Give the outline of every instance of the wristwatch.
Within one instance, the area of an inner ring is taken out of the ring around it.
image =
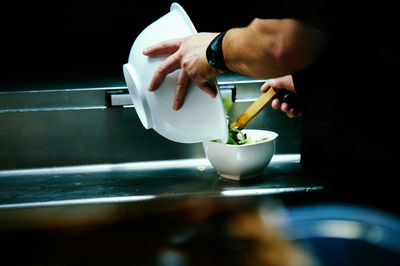
[[[207,60],[210,65],[218,69],[223,70],[228,70],[228,69],[225,64],[224,59],[222,48],[222,43],[224,35],[225,37],[226,31],[224,31],[215,37],[211,42],[207,48],[206,53]]]

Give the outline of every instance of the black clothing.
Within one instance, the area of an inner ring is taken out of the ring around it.
[[[393,199],[396,188],[394,184],[399,175],[396,164],[400,162],[400,131],[397,123],[399,115],[399,89],[396,80],[399,42],[394,3],[390,4],[385,1],[351,1],[343,2],[316,1],[315,5],[298,3],[307,1],[287,1],[285,8],[291,9],[286,13],[282,8],[274,17],[283,18],[297,18],[322,30],[328,35],[328,42],[322,54],[311,67],[292,74],[296,90],[303,102],[303,137],[301,155],[301,162],[305,170],[326,180],[328,190],[335,197],[341,197],[363,203],[376,203],[376,199],[382,199],[381,205],[388,205]],[[274,13],[270,8],[269,14]]]

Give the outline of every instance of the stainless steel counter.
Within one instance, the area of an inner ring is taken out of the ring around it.
[[[306,192],[324,189],[320,181],[310,179],[302,172],[298,154],[274,155],[270,164],[265,170],[260,177],[242,182],[232,181],[220,177],[205,158],[152,161],[124,163],[28,169],[10,170],[0,171],[0,209],[10,209],[32,207],[65,206],[88,204],[111,203],[143,201],[158,198],[170,198],[189,195],[222,197],[227,196],[243,196],[266,195],[295,192]]]
[[[258,204],[245,204],[249,200],[255,202],[271,195],[295,195],[295,202],[316,194],[307,192],[323,190],[322,181],[312,179],[303,173],[299,163],[301,120],[288,118],[280,111],[266,108],[249,124],[247,128],[272,130],[279,134],[276,147],[276,155],[260,177],[242,182],[227,180],[220,177],[206,158],[201,144],[183,144],[170,141],[162,137],[152,130],[145,130],[140,121],[133,106],[125,103],[113,104],[113,99],[126,91],[126,87],[74,88],[38,90],[4,90],[0,92],[0,123],[3,127],[0,133],[0,231],[7,233],[11,227],[19,229],[74,225],[113,223],[117,220],[124,221],[133,215],[135,220],[150,213],[159,213],[158,217],[163,217],[163,213],[171,211],[169,207],[181,204],[194,197],[202,202],[208,199],[236,204],[235,198],[247,207]],[[252,88],[248,88],[248,81],[228,78],[217,82],[227,91],[235,89],[231,96],[236,100],[229,112],[230,117],[236,117],[248,107],[250,99],[260,93],[258,84],[250,82]],[[10,239],[16,240],[15,235],[10,234]]]

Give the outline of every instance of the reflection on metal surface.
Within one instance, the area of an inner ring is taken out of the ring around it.
[[[272,159],[271,162],[280,163],[299,163],[301,158],[300,154],[275,154]]]
[[[127,89],[127,87],[125,86],[114,86],[110,87],[95,87],[83,88],[79,87],[73,88],[51,89],[40,89],[34,90],[36,89],[23,90],[25,89],[16,90],[0,91],[0,95],[15,94],[21,94],[28,93],[26,94],[35,93],[47,93],[68,92],[74,92],[95,91],[103,91],[103,92],[108,90],[111,89],[115,90],[115,89],[119,90],[123,89]]]
[[[243,182],[235,182],[221,178],[206,158],[151,161],[124,163],[89,165],[45,168],[8,170],[0,171],[0,209],[4,209],[91,204],[97,204],[127,202],[144,201],[154,199],[176,198],[182,196],[229,197],[252,196],[259,196],[288,193],[299,193],[315,191],[323,189],[322,183],[311,179],[303,174],[299,162],[300,155],[296,154],[278,155],[273,156],[270,164],[259,177]]]
[[[24,169],[8,170],[0,171],[0,177],[5,176],[18,176],[22,175],[26,176],[37,175],[62,174],[87,173],[110,172],[133,171],[158,170],[163,170],[183,168],[192,167],[194,166],[199,167],[209,167],[211,166],[208,160],[204,158],[198,159],[191,159],[169,160],[153,161],[135,162],[127,163],[109,164],[87,165],[78,166],[58,167],[47,168],[29,169]]]
[[[323,189],[323,186],[316,186],[311,188],[309,187],[293,187],[273,188],[243,189],[239,189],[223,191],[222,190],[221,195],[226,196],[249,196],[266,195],[270,195],[282,193],[299,192],[309,192],[315,190],[319,190]]]
[[[24,208],[35,207],[52,207],[56,206],[79,205],[93,204],[116,203],[131,202],[149,200],[157,197],[153,195],[138,195],[140,196],[135,196],[113,197],[92,198],[86,199],[60,200],[57,201],[39,202],[20,203],[16,204],[6,204],[0,205],[0,209]]]
[[[4,109],[0,109],[0,113],[9,113],[28,112],[41,112],[60,111],[67,111],[86,110],[99,110],[107,108],[107,106],[103,105],[99,105],[101,106],[94,106],[82,107],[84,106],[76,107],[72,106],[66,107],[48,107],[28,108],[22,108]]]
[[[192,167],[197,167],[198,171],[203,171],[212,166],[206,158],[198,158],[194,159],[165,160],[155,161],[133,162],[129,163],[107,164],[73,166],[44,168],[28,169],[0,170],[0,177],[19,176],[43,175],[54,174],[62,174],[85,173],[107,172],[111,171],[116,172],[125,171],[156,170],[162,170]],[[300,163],[300,154],[277,154],[271,159],[271,163]]]
[[[103,109],[107,108],[107,102],[105,94],[109,91],[113,91],[125,89],[127,87],[106,87],[104,88],[84,88],[45,90],[11,91],[4,91],[0,92],[0,113],[30,112],[47,111],[65,111],[88,110]]]
[[[237,73],[228,71],[218,76],[217,77],[216,79],[218,84],[220,85],[233,84],[238,84],[257,83],[261,83],[266,81],[268,79],[256,79],[251,77],[238,74]]]

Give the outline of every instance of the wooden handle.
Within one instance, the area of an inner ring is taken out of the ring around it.
[[[268,91],[264,93],[253,103],[234,121],[230,123],[229,128],[237,128],[242,129],[272,100],[276,92],[271,86]]]

